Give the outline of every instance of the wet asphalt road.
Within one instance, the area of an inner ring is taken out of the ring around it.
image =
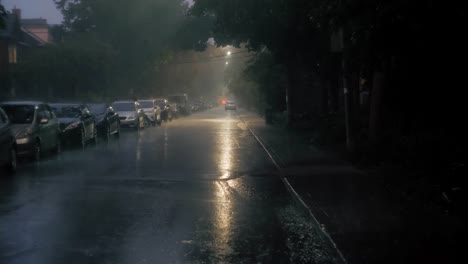
[[[56,263],[132,263],[280,263],[295,262],[292,256],[298,247],[291,244],[291,235],[285,226],[291,226],[290,199],[277,175],[273,165],[243,123],[237,118],[236,114],[219,109],[212,110],[139,131],[122,131],[120,138],[90,146],[83,150],[65,150],[60,156],[49,156],[39,163],[23,162],[14,177],[1,177],[0,182],[0,264]]]

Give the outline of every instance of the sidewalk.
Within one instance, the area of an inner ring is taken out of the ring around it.
[[[444,214],[435,208],[427,206],[415,200],[410,200],[390,190],[383,176],[360,171],[347,162],[338,159],[332,154],[323,152],[309,144],[307,135],[298,131],[288,131],[282,127],[266,125],[264,119],[255,114],[239,110],[240,117],[263,143],[282,169],[282,173],[309,208],[320,224],[324,225],[325,229],[349,263],[455,263],[464,258],[463,252],[466,229],[464,222],[457,217]]]

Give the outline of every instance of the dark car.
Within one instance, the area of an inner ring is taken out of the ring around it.
[[[85,104],[67,103],[54,103],[50,105],[57,117],[60,123],[60,128],[62,132],[62,141],[66,144],[77,145],[82,148],[86,147],[87,142],[92,142],[96,144],[98,139],[97,135],[96,122],[95,118]]]
[[[159,107],[161,110],[161,119],[165,121],[172,121],[173,115],[171,106],[168,101],[169,100],[163,99],[156,99],[155,102]]]
[[[109,139],[111,135],[115,135],[117,138],[120,134],[120,123],[119,116],[110,105],[103,103],[91,103],[87,105],[91,112],[95,117],[96,121],[96,126],[98,133],[98,135],[107,140]]]
[[[0,107],[0,167],[4,168],[10,173],[14,173],[16,170],[16,141],[12,131],[10,122],[7,116],[4,111]]]
[[[45,151],[52,150],[59,153],[61,148],[60,139],[60,131],[59,122],[49,106],[46,104],[41,102],[23,101],[17,101],[15,102],[5,102],[0,104],[7,115],[11,123],[11,127],[16,139],[16,148],[18,156],[27,156],[31,157],[35,160],[40,160],[41,156]]]

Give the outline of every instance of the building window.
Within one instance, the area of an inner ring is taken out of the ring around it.
[[[17,62],[17,53],[16,44],[10,44],[8,47],[9,59],[9,63],[16,64]]]

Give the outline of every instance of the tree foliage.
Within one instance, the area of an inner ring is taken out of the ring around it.
[[[432,140],[443,134],[447,135],[457,133],[458,129],[448,129],[458,122],[462,97],[453,95],[453,91],[463,82],[463,68],[458,65],[466,59],[466,40],[463,36],[466,10],[462,2],[443,3],[433,0],[273,0],[240,0],[234,1],[212,0],[196,0],[190,12],[195,15],[213,19],[212,36],[219,46],[247,44],[248,48],[258,52],[265,48],[270,51],[275,62],[283,67],[288,80],[288,97],[292,110],[307,98],[321,97],[324,113],[330,112],[330,105],[339,105],[338,110],[343,109],[342,97],[349,98],[343,94],[343,76],[348,80],[346,84],[352,111],[351,119],[361,121],[355,127],[362,130],[363,139],[369,133],[376,132],[369,127],[378,127],[380,141],[389,147],[399,144],[409,137],[424,137]],[[367,81],[373,107],[360,106],[359,96],[362,80]],[[275,67],[266,66],[252,69],[257,75],[256,83],[268,87],[270,78],[259,78],[267,75],[264,71],[275,72]],[[330,49],[331,35],[342,31],[343,50],[334,54]],[[444,124],[444,129],[434,127],[434,120]],[[426,145],[436,145],[440,143],[432,141]],[[265,89],[263,95],[271,93]],[[445,105],[441,109],[434,105]],[[306,79],[319,79],[310,82]],[[320,85],[310,84],[318,81]],[[346,67],[341,67],[344,60]],[[445,93],[442,89],[450,89]],[[320,89],[321,95],[316,94]]]
[[[58,9],[63,13],[64,24],[51,27],[50,31],[56,43],[40,49],[32,49],[19,68],[23,79],[19,79],[20,83],[33,82],[32,86],[52,87],[54,96],[76,96],[101,98],[139,96],[153,96],[161,92],[160,77],[162,65],[167,64],[177,50],[188,49],[204,49],[208,36],[210,19],[191,17],[187,15],[188,5],[184,0],[137,0],[133,1],[115,0],[54,0]],[[205,34],[205,41],[194,41],[194,35],[198,39]]]
[[[6,12],[4,6],[0,4],[0,29],[6,28],[5,27],[5,22],[4,20],[6,16]]]

